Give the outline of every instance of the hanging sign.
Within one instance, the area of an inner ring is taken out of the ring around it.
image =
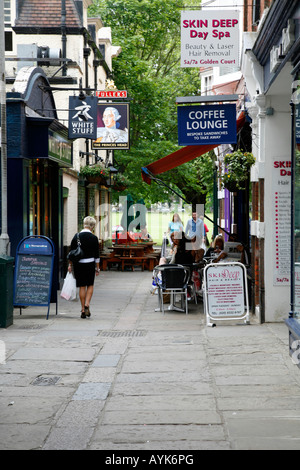
[[[181,11],[181,67],[208,67],[230,65],[236,67],[239,65],[239,36],[240,24],[238,11]]]
[[[91,96],[87,96],[83,101],[76,96],[70,96],[69,99],[69,139],[75,139],[79,138],[94,139],[96,138],[97,126],[96,128],[97,118],[97,104],[98,100],[97,97]]]
[[[99,90],[101,91],[96,91],[96,96],[100,99],[118,99],[127,98],[127,91],[125,90]]]
[[[98,103],[97,108],[97,126],[96,139],[92,144],[92,149],[129,149],[130,145],[129,140],[129,103],[114,103],[112,104],[108,103],[104,104]]]
[[[181,146],[195,145],[212,144],[231,144],[236,143],[237,139],[236,114],[236,104],[222,104],[224,105],[186,106],[178,106],[178,144]]]

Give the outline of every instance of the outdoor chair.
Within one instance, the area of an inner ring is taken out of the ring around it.
[[[187,290],[190,273],[189,269],[181,265],[171,264],[161,265],[155,267],[154,272],[154,278],[158,291],[158,300],[159,308],[155,309],[165,313],[164,302],[164,294],[170,294],[170,304],[167,309],[170,310],[188,313],[188,299]],[[179,308],[176,304],[176,296],[180,295],[181,304]]]

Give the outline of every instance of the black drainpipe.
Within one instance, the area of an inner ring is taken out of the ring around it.
[[[66,60],[66,45],[67,41],[66,28],[66,0],[61,0],[61,23],[62,43],[62,58]],[[67,69],[65,61],[62,70],[62,75],[65,76],[67,75]]]

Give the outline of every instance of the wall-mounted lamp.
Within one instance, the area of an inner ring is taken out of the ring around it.
[[[112,165],[108,167],[109,171],[110,171],[109,176],[109,178],[107,180],[107,184],[110,188],[113,185],[114,181],[114,174],[115,176],[118,172],[118,170],[114,167]]]

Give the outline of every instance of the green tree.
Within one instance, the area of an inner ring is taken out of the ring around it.
[[[180,0],[94,0],[94,4],[90,7],[90,16],[101,16],[105,26],[112,26],[113,43],[122,46],[122,53],[113,62],[114,80],[118,89],[127,89],[130,99],[130,131],[131,147],[129,151],[115,151],[116,162],[133,184],[129,189],[134,198],[143,197],[146,203],[169,200],[172,193],[164,186],[159,186],[153,183],[149,186],[142,181],[140,168],[178,149],[176,97],[198,95],[200,83],[198,68],[180,68],[180,12],[187,5],[192,6],[193,1],[187,2]],[[198,203],[199,196],[202,202],[207,191],[211,189],[213,165],[210,155],[200,159],[207,163],[202,168],[211,173],[204,186],[201,167],[196,162],[188,163],[166,173],[159,175],[160,179],[180,193],[190,202]]]

